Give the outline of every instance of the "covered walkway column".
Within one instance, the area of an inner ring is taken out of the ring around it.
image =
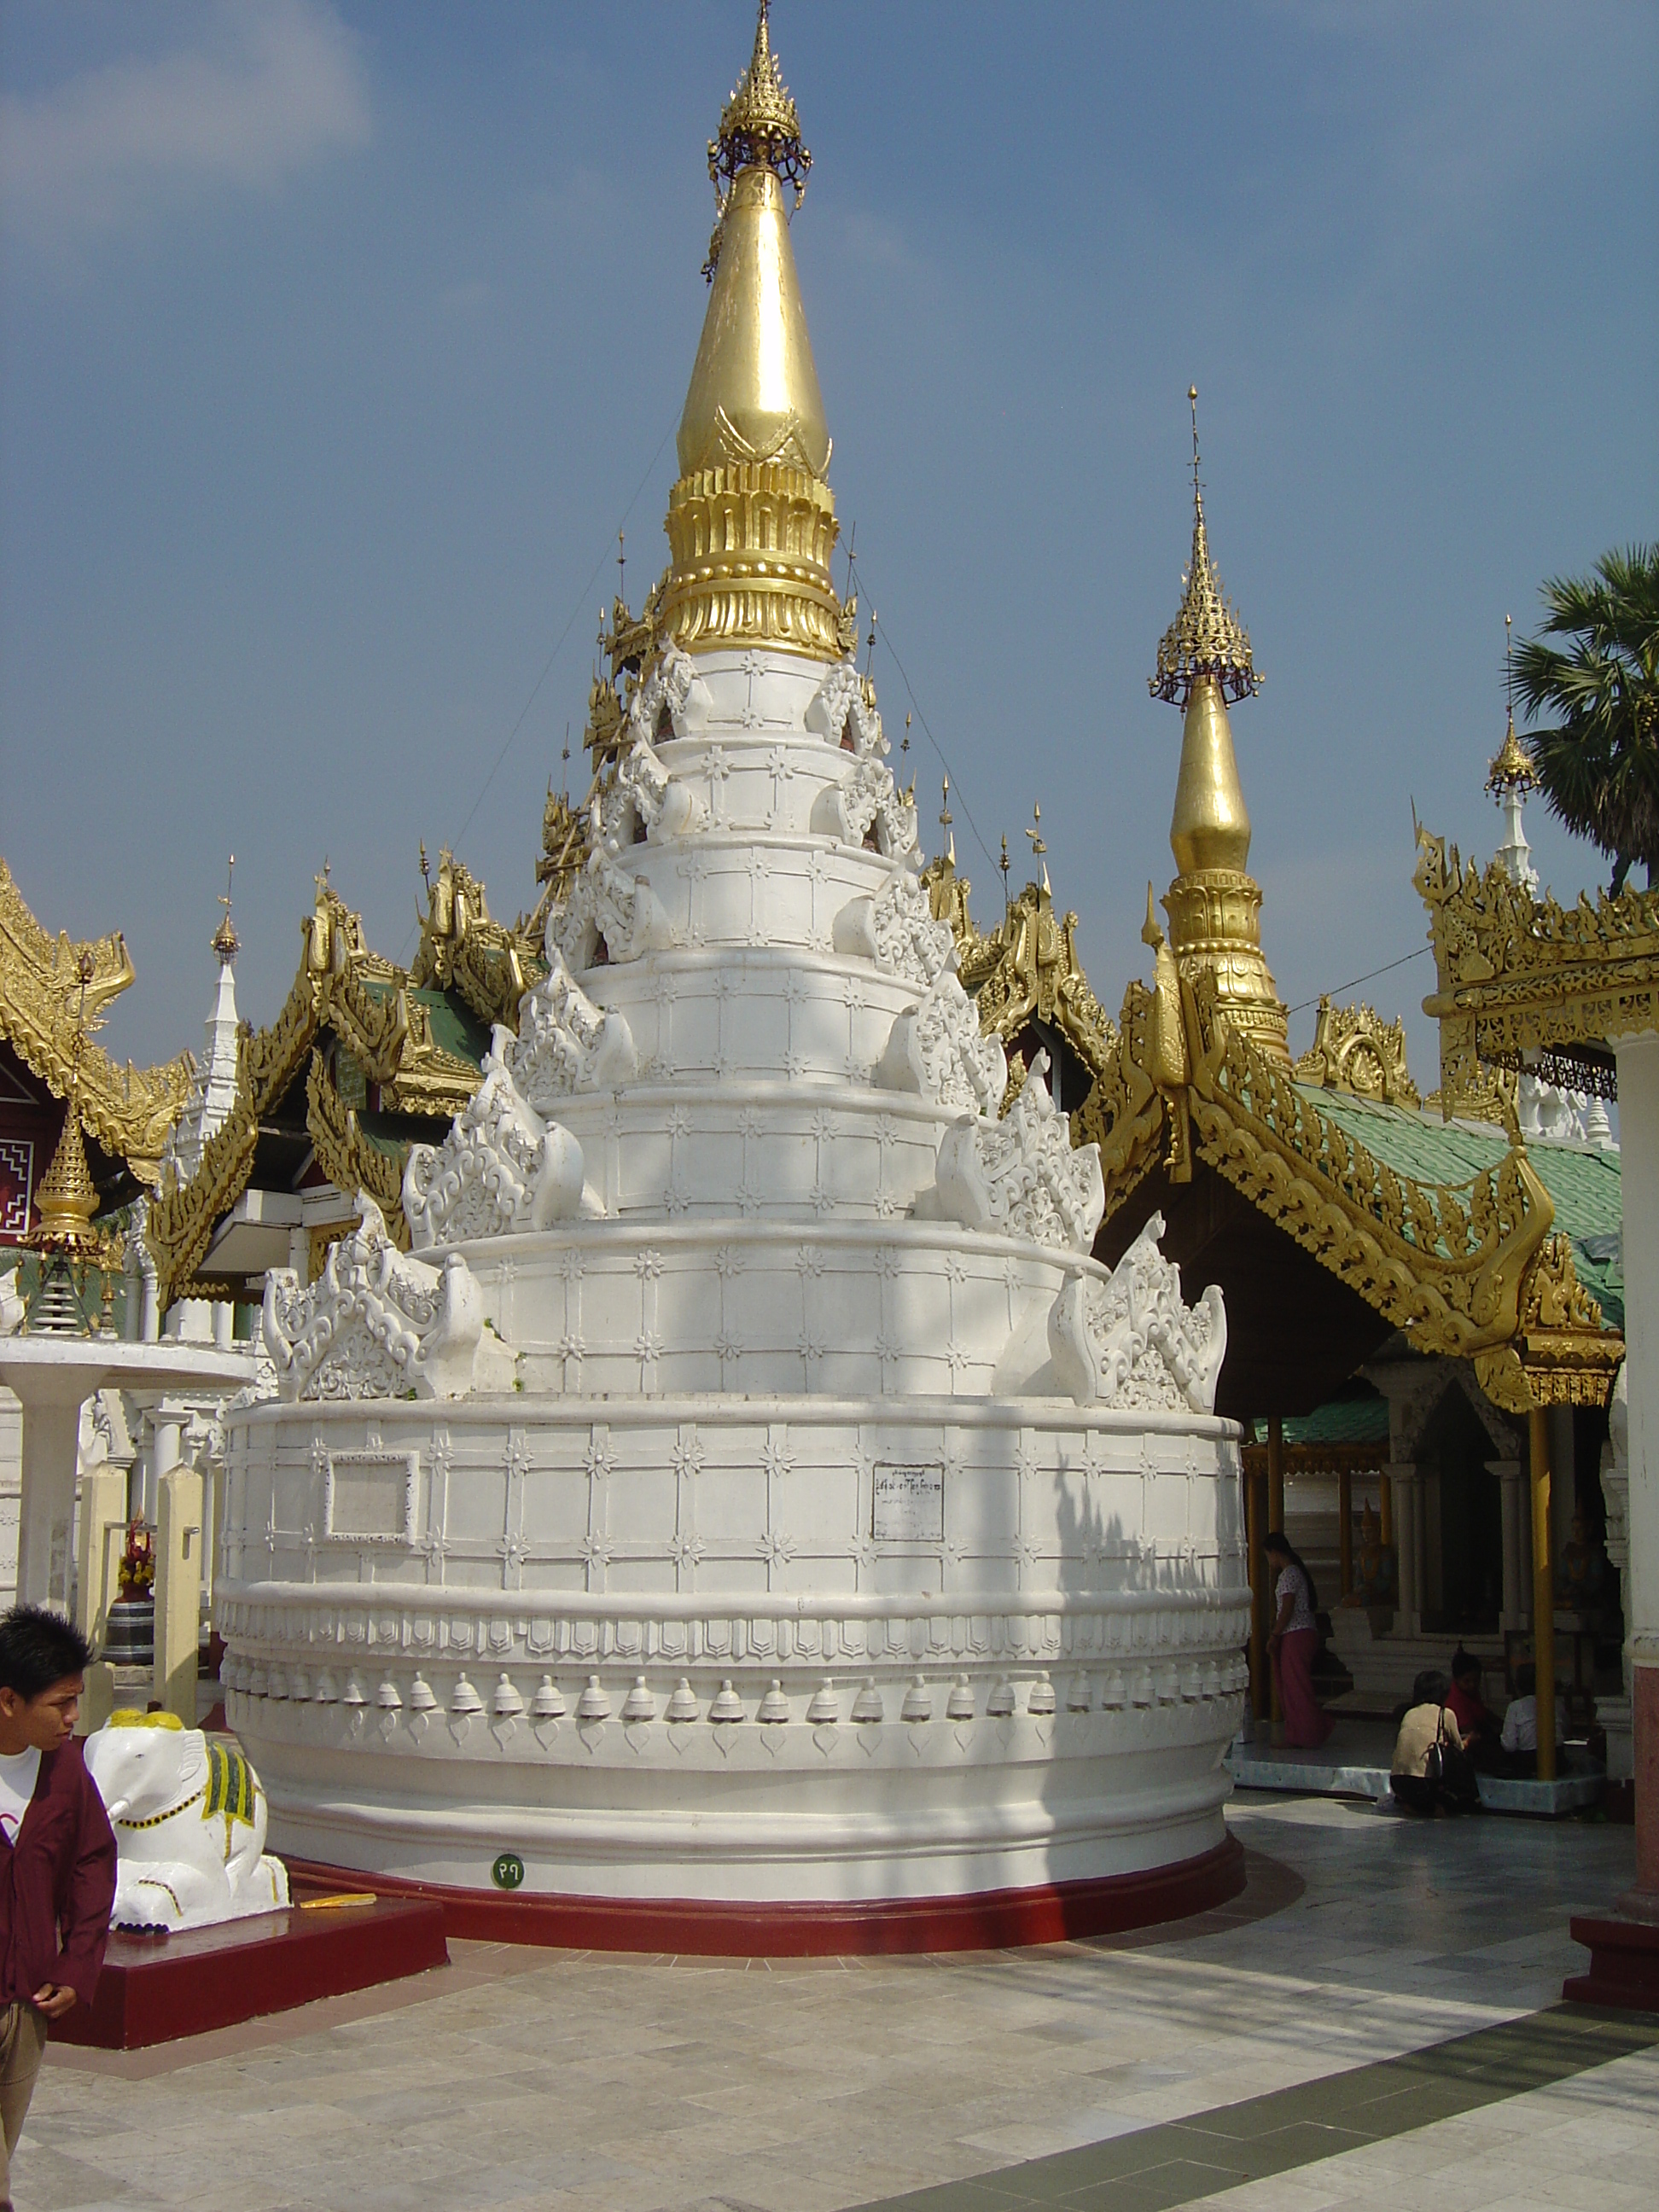
[[[1391,1461],[1385,1476],[1391,1490],[1399,1597],[1398,1628],[1402,1634],[1413,1637],[1420,1634],[1421,1580],[1420,1574],[1420,1534],[1418,1509],[1419,1471],[1414,1464]]]
[[[1528,1610],[1522,1559],[1522,1462],[1518,1458],[1487,1461],[1487,1470],[1498,1479],[1500,1487],[1502,1534],[1500,1631],[1509,1632],[1522,1630]]]

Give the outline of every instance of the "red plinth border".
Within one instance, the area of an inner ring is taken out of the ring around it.
[[[1231,1899],[1246,1884],[1243,1846],[1231,1836],[1210,1851],[1172,1866],[1117,1876],[969,1895],[851,1903],[743,1904],[689,1899],[648,1900],[489,1893],[419,1882],[289,1857],[286,1862],[296,1881],[373,1889],[384,1897],[423,1899],[441,1905],[446,1933],[451,1937],[574,1948],[725,1956],[842,1956],[1018,1947],[1115,1933],[1193,1916]]]
[[[76,2008],[52,2029],[52,2040],[110,2049],[136,2049],[239,2023],[325,1997],[393,1981],[448,1962],[444,1912],[428,1900],[379,1898],[374,1904],[320,1911],[285,1910],[215,1927],[162,1936],[141,1936],[112,1931],[92,2005]],[[331,1887],[366,1887],[356,1880]]]
[[[1577,1915],[1569,1923],[1572,1941],[1589,1948],[1591,1954],[1589,1972],[1566,1979],[1562,1996],[1569,2001],[1605,2007],[1659,2012],[1659,1925],[1621,1918]]]

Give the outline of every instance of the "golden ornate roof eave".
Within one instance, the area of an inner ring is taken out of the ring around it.
[[[1089,984],[1076,947],[1077,913],[1056,914],[1048,885],[1028,882],[996,929],[982,935],[971,924],[965,894],[954,904],[951,922],[957,942],[958,969],[964,988],[975,1000],[982,1034],[994,1034],[1006,1045],[1032,1019],[1051,1024],[1066,1040],[1094,1078],[1110,1065],[1117,1032]],[[940,880],[941,863],[933,863],[933,880]]]
[[[309,1085],[319,1036],[331,1030],[368,1080],[381,1086],[386,1110],[449,1118],[471,1096],[481,1079],[478,1070],[433,1042],[425,1009],[408,995],[408,976],[365,945],[361,920],[329,886],[320,886],[313,910],[302,925],[303,955],[289,994],[273,1024],[256,1033],[244,1029],[240,1041],[236,1099],[224,1124],[205,1145],[197,1172],[187,1184],[166,1186],[150,1206],[144,1237],[156,1265],[162,1310],[198,1275],[217,1225],[248,1187],[262,1123],[302,1074],[307,1075],[307,1127],[321,1162],[358,1160],[357,1150],[378,1158],[341,1103],[337,1115],[321,1113]],[[381,1189],[372,1172],[349,1186]]]
[[[1413,882],[1428,910],[1437,988],[1422,1004],[1440,1025],[1443,1100],[1454,1102],[1470,1076],[1483,1066],[1516,1066],[1528,1052],[1610,1049],[1620,1037],[1659,1027],[1659,890],[1626,890],[1615,899],[1583,895],[1569,908],[1515,881],[1500,861],[1491,861],[1484,872],[1461,860],[1457,848],[1419,827]]]
[[[1207,981],[1179,977],[1161,945],[1156,987],[1132,981],[1123,1000],[1114,1060],[1073,1119],[1074,1140],[1100,1144],[1109,1219],[1149,1172],[1162,1163],[1177,1182],[1190,1178],[1194,1154],[1425,1352],[1472,1358],[1493,1402],[1518,1412],[1539,1401],[1526,1336],[1540,1266],[1559,1270],[1559,1254],[1544,1252],[1555,1219],[1552,1200],[1518,1142],[1493,1166],[1459,1185],[1427,1185],[1398,1174],[1377,1160],[1297,1084],[1288,1069],[1229,1025]],[[1616,1337],[1584,1325],[1581,1307],[1573,1362],[1586,1401],[1612,1386]]]
[[[90,957],[93,977],[87,994],[88,1012],[94,1012],[131,985],[135,974],[120,932],[82,945],[48,935],[24,901],[6,863],[0,859],[0,1032],[37,1078],[60,1100],[69,1097],[81,998],[80,964],[83,955]],[[89,1038],[82,1043],[76,1081],[81,1121],[103,1152],[125,1163],[137,1182],[154,1186],[166,1141],[188,1098],[195,1063],[188,1051],[148,1070],[118,1066]]]
[[[489,1026],[500,1022],[516,1030],[520,999],[547,972],[534,917],[506,926],[490,917],[484,885],[447,850],[441,854],[436,879],[430,885],[427,912],[419,917],[420,941],[407,978],[411,988],[453,990],[477,1018]]]
[[[1314,1043],[1294,1065],[1294,1078],[1299,1084],[1329,1089],[1387,1103],[1418,1107],[1422,1100],[1409,1072],[1403,1018],[1388,1024],[1368,1003],[1340,1007],[1324,996],[1318,1002]]]

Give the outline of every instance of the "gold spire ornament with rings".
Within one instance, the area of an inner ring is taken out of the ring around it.
[[[1506,663],[1507,725],[1504,743],[1490,763],[1486,789],[1490,795],[1499,799],[1512,791],[1525,793],[1540,787],[1540,780],[1534,763],[1516,737],[1514,724],[1514,686],[1512,657],[1512,617],[1506,613]]]
[[[671,492],[665,525],[672,558],[660,592],[660,632],[687,650],[769,644],[830,661],[842,657],[842,610],[829,568],[839,528],[826,476],[832,451],[791,246],[786,191],[799,206],[811,157],[800,140],[798,116],[771,52],[768,5],[762,0],[751,58],[726,105],[708,155],[719,219],[708,266],[711,293],[677,441],[680,477]]]
[[[1194,386],[1188,393],[1192,411],[1194,514],[1192,550],[1179,611],[1160,643],[1150,694],[1186,710],[1170,840],[1178,872],[1164,902],[1170,917],[1170,943],[1181,974],[1191,981],[1207,975],[1214,982],[1218,1006],[1232,1025],[1288,1066],[1287,1015],[1261,951],[1260,929],[1261,890],[1247,869],[1251,832],[1231,738],[1226,702],[1253,696],[1261,687],[1247,632],[1225,596],[1209,549],[1203,507]]]

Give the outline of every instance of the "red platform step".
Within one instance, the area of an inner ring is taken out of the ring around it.
[[[424,1901],[381,1898],[367,1904],[319,1910],[299,1906],[202,1929],[154,1936],[112,1932],[93,2004],[76,2008],[52,2030],[52,2040],[118,2050],[137,2049],[239,2023],[313,2001],[409,1977],[448,1963],[442,1906]]]
[[[1591,1954],[1589,1972],[1565,1980],[1562,1994],[1566,2000],[1601,2007],[1659,2012],[1659,1925],[1613,1917],[1575,1916],[1569,1923],[1572,1941],[1589,1948]]]

